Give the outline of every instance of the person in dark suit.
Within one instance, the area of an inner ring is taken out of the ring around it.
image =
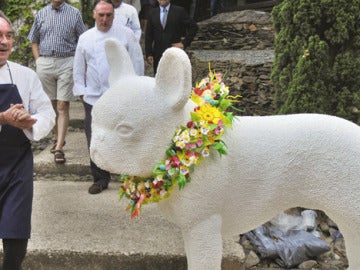
[[[149,14],[145,37],[145,54],[147,63],[152,64],[154,69],[154,74],[156,74],[158,64],[163,53],[168,47],[176,47],[184,49],[190,45],[198,30],[198,27],[196,23],[189,15],[183,7],[170,4],[170,0],[158,0],[159,7],[152,9]]]

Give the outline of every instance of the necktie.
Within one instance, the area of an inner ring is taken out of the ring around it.
[[[167,12],[166,8],[163,8],[163,14],[161,23],[163,27],[164,28],[165,28],[167,19]]]

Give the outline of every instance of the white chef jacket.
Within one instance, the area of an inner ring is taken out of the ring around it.
[[[135,73],[140,76],[144,75],[144,60],[141,47],[134,34],[129,28],[122,26],[114,27],[114,23],[108,32],[99,31],[96,26],[87,31],[80,36],[74,58],[73,75],[74,83],[73,92],[75,96],[83,96],[83,101],[93,106],[95,103],[109,87],[109,66],[107,61],[104,43],[107,38],[116,38],[123,44],[128,51],[133,64]]]
[[[54,126],[55,124],[55,114],[50,100],[44,91],[37,74],[31,69],[8,60],[8,65],[3,65],[0,69],[0,84],[9,84],[13,83],[17,86],[19,93],[22,99],[24,108],[28,111],[33,118],[37,119],[37,122],[29,129],[23,130],[28,139],[37,141],[48,135]],[[0,132],[2,127],[0,124]]]
[[[134,33],[138,41],[140,41],[141,36],[142,32],[138,15],[137,11],[135,7],[126,3],[122,2],[119,7],[114,9],[114,18],[113,25],[117,26],[118,25],[126,26],[130,28]]]
[[[141,1],[139,0],[125,0],[121,2],[129,4],[133,6],[134,6],[138,14],[140,12],[141,8]]]

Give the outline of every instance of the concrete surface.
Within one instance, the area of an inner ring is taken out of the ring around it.
[[[118,270],[186,270],[186,259],[180,231],[177,226],[166,221],[158,210],[156,204],[145,205],[140,218],[130,219],[129,212],[124,211],[128,201],[119,201],[118,192],[119,184],[114,177],[108,189],[97,195],[90,195],[87,190],[92,181],[89,168],[89,156],[86,145],[85,135],[82,130],[68,132],[64,149],[67,161],[64,165],[56,165],[50,152],[50,145],[40,153],[35,156],[35,182],[32,227],[32,237],[29,242],[28,253],[24,263],[24,270]],[[232,239],[224,240],[224,250],[223,269],[230,270],[240,270],[244,268],[240,262],[244,257],[243,250],[237,242],[240,238],[236,236]],[[83,117],[83,109],[80,102],[75,102],[71,107],[71,123],[81,124]]]

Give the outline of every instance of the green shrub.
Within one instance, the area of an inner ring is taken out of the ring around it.
[[[324,113],[340,116],[360,124],[360,56],[360,0],[316,0],[278,0],[272,12],[274,27],[276,33],[274,46],[275,54],[271,77],[276,93],[275,99],[277,112],[282,114],[307,112]]]

